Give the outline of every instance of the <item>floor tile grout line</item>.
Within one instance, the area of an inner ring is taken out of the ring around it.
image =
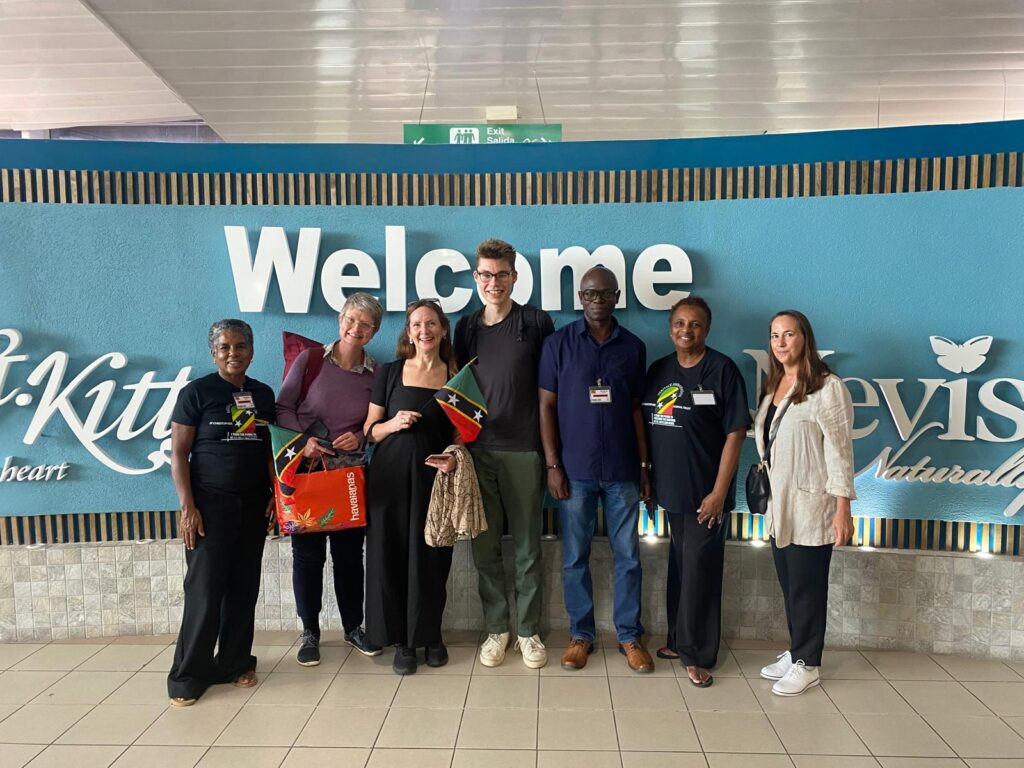
[[[962,760],[964,759],[957,751],[932,725],[925,717],[922,713],[918,712],[911,702],[886,678],[886,680],[900,698],[904,700],[914,713],[939,739],[954,755]],[[915,682],[913,681],[895,681],[898,682]],[[920,682],[929,682],[927,681],[917,681]],[[934,681],[937,682],[945,682],[943,681]]]
[[[837,702],[829,695],[827,690],[822,686],[818,686],[822,688],[822,692],[829,700],[843,718],[847,725],[864,747],[868,755],[875,759],[875,763],[881,764],[869,746],[856,728],[852,724],[849,720],[846,712],[844,712]],[[885,682],[892,688],[892,685],[886,680]]]

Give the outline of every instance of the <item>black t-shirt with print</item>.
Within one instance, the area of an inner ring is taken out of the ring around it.
[[[670,513],[694,515],[703,498],[713,490],[726,437],[731,432],[751,425],[744,380],[736,364],[728,357],[708,347],[700,363],[688,369],[680,366],[674,353],[655,361],[648,370],[642,404],[652,466],[655,500]],[[725,512],[731,511],[735,505],[735,484],[733,480],[724,504]],[[697,401],[707,402],[709,392],[714,393],[714,404],[697,404],[693,397],[694,390],[701,395]]]
[[[191,382],[181,391],[172,414],[172,422],[197,428],[189,462],[192,486],[194,490],[250,497],[268,495],[270,485],[269,464],[269,435],[265,427],[257,427],[255,419],[273,422],[275,417],[275,395],[269,386],[247,377],[242,390],[224,379],[217,372]],[[254,408],[236,408],[234,396],[241,390],[252,394]]]

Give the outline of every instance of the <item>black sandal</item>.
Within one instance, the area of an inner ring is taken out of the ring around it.
[[[697,681],[692,678],[687,668],[687,677],[692,685],[699,688],[708,688],[713,684],[714,679],[709,670],[705,670],[707,677],[704,681]]]
[[[656,656],[661,659],[668,660],[676,660],[680,658],[679,655],[668,646],[663,646],[656,651]]]

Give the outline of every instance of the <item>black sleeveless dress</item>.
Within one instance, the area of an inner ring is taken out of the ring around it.
[[[405,386],[402,382],[403,360],[387,365],[377,378],[371,402],[385,408],[387,420],[401,410],[419,411],[423,416],[412,427],[389,436],[375,446],[368,474],[367,493],[368,508],[366,547],[366,626],[369,637],[376,644],[421,647],[441,641],[441,624],[447,596],[446,585],[451,567],[453,548],[428,547],[423,539],[426,515],[436,470],[424,464],[427,455],[443,452],[453,439],[453,426],[434,398],[435,389]]]

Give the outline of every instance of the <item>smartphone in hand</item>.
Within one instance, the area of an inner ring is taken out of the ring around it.
[[[337,456],[337,452],[331,442],[327,440],[319,438],[316,438],[317,445],[322,449],[330,456]]]

